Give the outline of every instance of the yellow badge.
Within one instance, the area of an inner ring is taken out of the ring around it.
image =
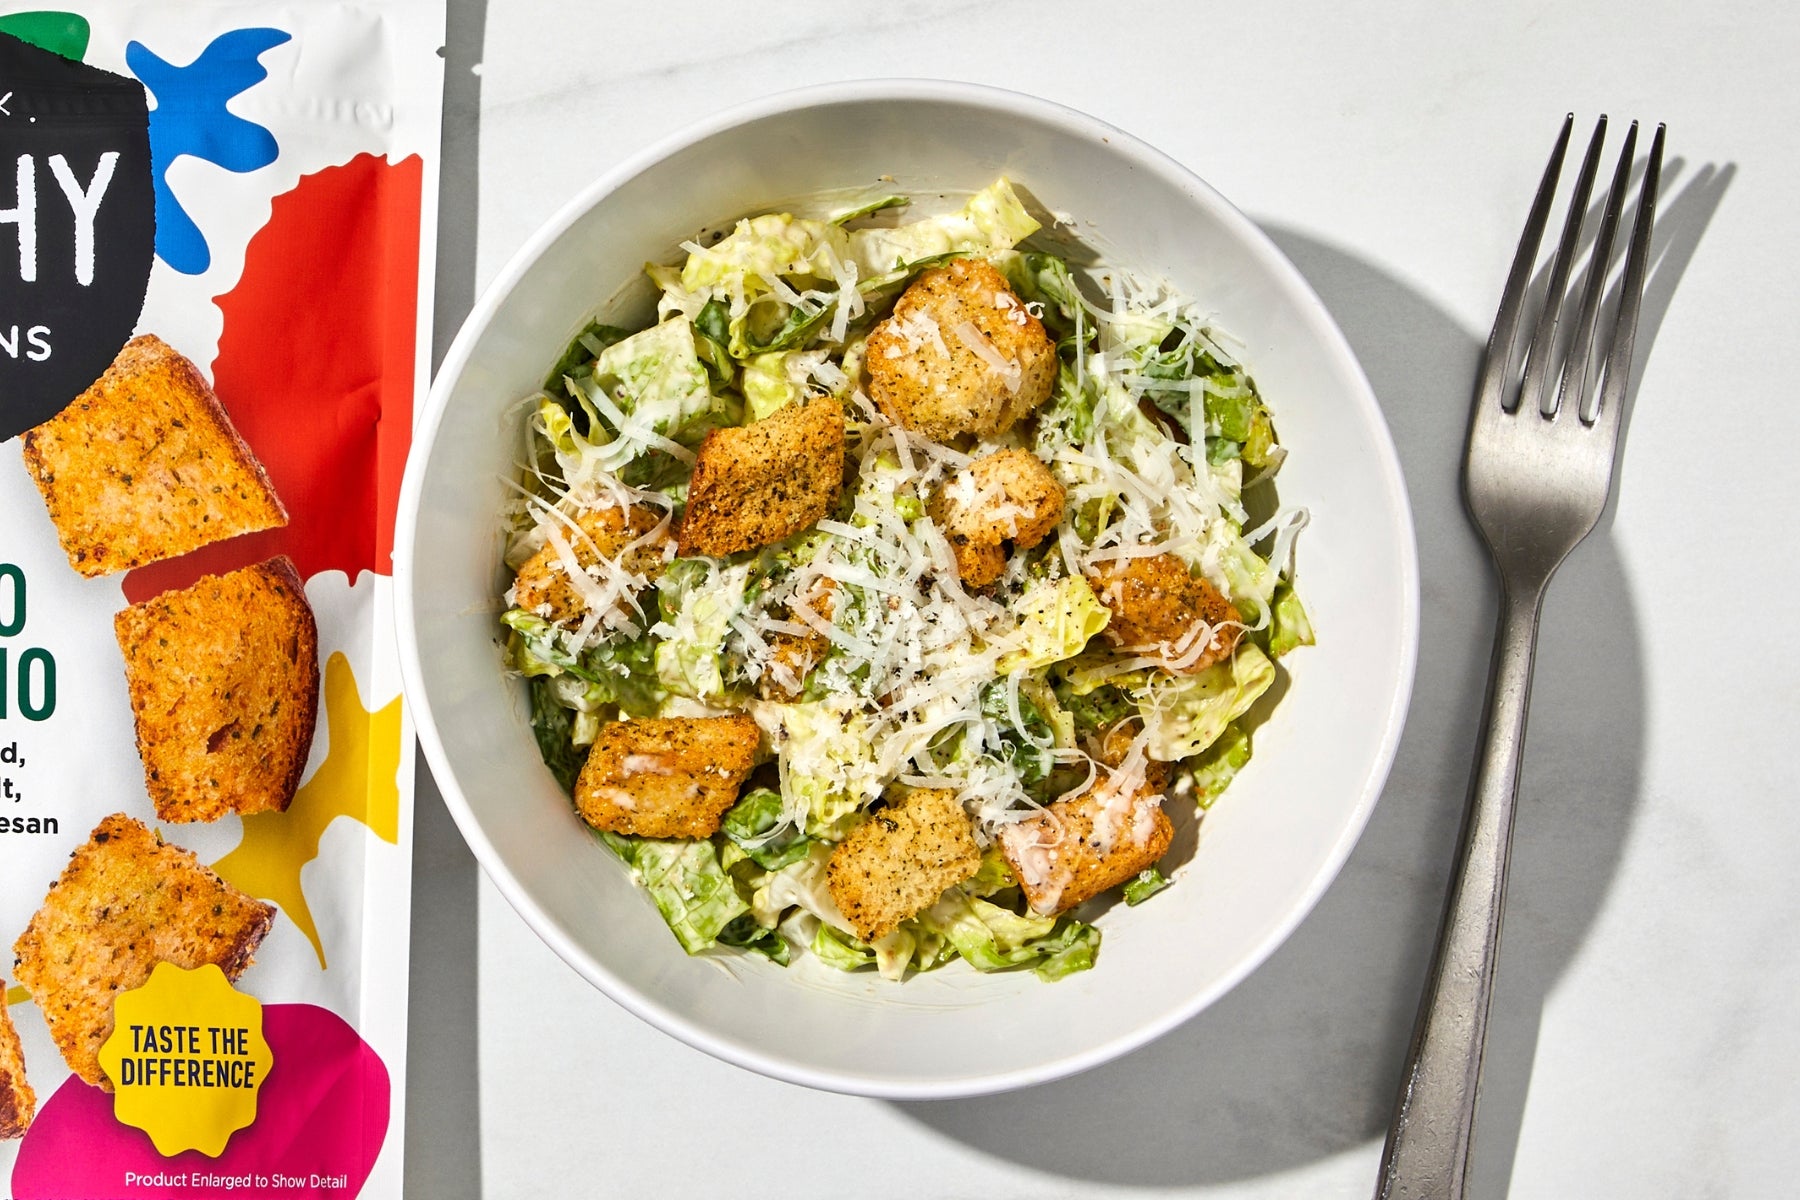
[[[222,1154],[232,1133],[255,1122],[258,1092],[274,1059],[264,1035],[262,1006],[255,998],[236,990],[215,964],[189,971],[166,962],[156,965],[147,983],[116,998],[114,1031],[99,1051],[100,1064],[115,1087],[114,1114],[121,1123],[144,1130],[164,1157],[192,1149],[214,1158]]]

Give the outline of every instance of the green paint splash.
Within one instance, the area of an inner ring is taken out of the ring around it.
[[[86,19],[75,13],[55,11],[32,11],[0,16],[0,32],[69,59],[82,61],[89,43],[90,27]]]

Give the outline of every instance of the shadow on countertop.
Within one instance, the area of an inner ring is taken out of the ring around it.
[[[1460,500],[1459,465],[1482,339],[1383,269],[1304,235],[1276,228],[1268,231],[1324,299],[1365,367],[1395,437],[1418,526],[1422,591],[1421,648],[1412,705],[1385,794],[1343,872],[1289,941],[1243,983],[1192,1022],[1130,1056],[1071,1079],[997,1097],[895,1105],[900,1112],[950,1138],[1051,1175],[1137,1186],[1191,1185],[1253,1178],[1294,1168],[1378,1140],[1385,1131],[1441,909],[1470,777],[1496,619],[1497,583]],[[1607,521],[1573,556],[1550,590],[1538,658],[1528,755],[1516,828],[1507,934],[1490,1032],[1476,1168],[1479,1195],[1506,1194],[1544,998],[1582,942],[1608,890],[1637,810],[1645,734],[1644,651],[1625,573]]]
[[[421,754],[416,769],[411,967],[403,1195],[434,1200],[471,1200],[481,1195],[481,1169],[477,931],[479,868],[453,823]],[[480,64],[486,26],[487,0],[448,0],[445,48],[445,84],[436,265],[433,362],[435,370],[474,301],[479,200]]]

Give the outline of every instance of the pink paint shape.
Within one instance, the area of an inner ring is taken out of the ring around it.
[[[84,1196],[181,1197],[311,1198],[341,1200],[358,1195],[384,1142],[390,1111],[390,1082],[384,1063],[348,1024],[331,1011],[311,1005],[289,1004],[264,1007],[264,1028],[275,1062],[260,1093],[257,1122],[233,1135],[223,1154],[215,1160],[191,1150],[167,1159],[157,1153],[147,1134],[113,1119],[113,1096],[72,1076],[43,1105],[20,1147],[10,1186],[16,1200],[62,1200]],[[268,1177],[265,1186],[222,1186],[207,1182],[211,1177]],[[162,1177],[167,1183],[127,1183],[127,1172],[143,1177]]]

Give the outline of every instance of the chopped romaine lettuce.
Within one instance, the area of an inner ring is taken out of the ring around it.
[[[748,407],[748,416],[751,421],[762,420],[789,403],[802,400],[805,396],[805,383],[813,369],[828,357],[823,350],[785,351],[758,354],[748,358],[743,367],[742,386]]]
[[[960,211],[886,229],[853,230],[849,236],[850,248],[863,276],[877,276],[923,259],[955,253],[984,253],[1008,250],[1040,228],[1040,223],[1027,212],[1007,179],[1001,179],[971,196]]]
[[[584,697],[588,711],[599,705],[612,705],[633,716],[648,716],[657,712],[665,698],[655,663],[656,643],[648,636],[633,639],[602,642],[583,652],[580,664],[591,677]]]
[[[854,220],[860,219],[888,209],[907,206],[911,203],[908,197],[901,195],[888,195],[834,214],[830,218],[831,222],[838,225],[844,225]]]
[[[1145,749],[1152,759],[1172,762],[1198,754],[1217,741],[1230,723],[1244,714],[1275,680],[1275,666],[1252,641],[1241,641],[1233,656],[1193,675],[1173,677],[1151,687],[1149,696],[1139,707],[1149,738]]]
[[[581,413],[586,435],[578,428],[569,407],[546,394],[538,398],[535,410],[536,427],[551,450],[559,476],[570,486],[590,485],[609,471],[616,470],[608,451],[610,437],[584,391],[578,386],[574,389],[577,408],[573,411]]]
[[[748,408],[748,415],[752,421],[762,420],[787,404],[801,397],[801,388],[787,377],[786,365],[791,353],[776,352],[753,356],[744,364],[742,385]]]
[[[545,378],[544,390],[554,392],[563,391],[565,377],[585,371],[591,375],[593,361],[610,346],[631,336],[631,331],[594,320],[571,341],[563,354]]]
[[[1055,729],[1033,701],[1020,689],[1014,710],[1012,691],[1005,682],[997,680],[984,686],[981,695],[981,711],[996,727],[999,745],[990,747],[999,759],[1015,771],[1022,785],[1029,791],[1045,780],[1054,767]]]
[[[968,894],[976,897],[987,898],[1017,885],[1017,879],[997,842],[985,850],[976,874],[959,885]]]
[[[1026,644],[1000,657],[995,670],[1002,675],[1021,670],[1035,671],[1072,657],[1080,652],[1091,638],[1102,631],[1110,620],[1110,611],[1099,601],[1088,582],[1082,576],[1069,576],[1057,581],[1028,589],[1014,606]]]
[[[691,955],[712,946],[726,927],[750,909],[723,868],[713,843],[703,840],[683,841],[625,837],[604,832],[599,835],[631,868],[635,879],[649,894],[680,944]]]
[[[1241,454],[1243,461],[1252,467],[1260,469],[1278,464],[1281,451],[1276,443],[1272,417],[1264,406],[1258,410],[1253,419],[1250,434],[1243,446]]]
[[[735,374],[735,368],[730,352],[730,328],[729,311],[726,305],[715,299],[707,302],[693,318],[696,352],[704,365],[715,388],[720,389],[730,386]]]
[[[1268,411],[1249,375],[1235,364],[1221,360],[1205,331],[1182,328],[1167,333],[1159,342],[1140,341],[1127,347],[1139,391],[1180,426],[1191,445],[1204,446],[1206,462],[1218,464],[1242,458],[1255,468],[1265,464],[1273,445],[1273,430]],[[1142,332],[1146,338],[1155,335],[1160,327],[1153,326]],[[1193,402],[1197,396],[1202,400],[1197,411]]]
[[[557,702],[549,679],[541,676],[529,680],[532,728],[541,757],[565,792],[572,794],[577,778],[586,758],[586,753],[574,744],[570,735],[574,712]]]
[[[751,909],[763,924],[773,926],[791,909],[798,908],[824,923],[842,926],[845,922],[829,894],[827,872],[832,846],[822,841],[809,843],[805,856],[777,870],[749,880]]]
[[[1137,398],[1116,375],[1109,373],[1098,384],[1098,400],[1094,409],[1094,432],[1105,435],[1109,445],[1116,445],[1127,460],[1166,458],[1172,448],[1172,440],[1158,421],[1144,413]]]
[[[1192,780],[1194,798],[1200,810],[1208,809],[1250,759],[1252,750],[1249,735],[1237,722],[1229,723],[1218,739],[1191,763],[1189,773]]]
[[[952,888],[916,918],[919,924],[946,938],[960,956],[978,971],[996,971],[1030,964],[1045,978],[1057,978],[1092,966],[1099,939],[1098,931],[1068,917],[1050,917],[1033,914],[1019,915],[1006,908],[972,896],[960,888]]]
[[[1139,367],[1156,360],[1164,344],[1176,330],[1176,324],[1168,310],[1161,308],[1126,307],[1122,312],[1115,308],[1099,329],[1098,351]]]
[[[1135,906],[1169,886],[1170,881],[1166,878],[1153,866],[1142,871],[1132,880],[1123,885],[1122,894],[1128,906]]]
[[[1238,610],[1245,623],[1252,628],[1260,627],[1272,601],[1279,575],[1243,538],[1239,530],[1227,521],[1218,521],[1210,531],[1207,541],[1199,550],[1199,564],[1204,574],[1215,583],[1222,584],[1222,590]]]
[[[1241,444],[1249,439],[1256,416],[1264,409],[1254,388],[1244,376],[1228,376],[1233,381],[1228,387],[1213,386],[1205,388],[1204,409],[1208,432],[1216,431],[1215,436]]]
[[[1024,947],[1029,941],[1048,935],[1057,921],[1054,917],[1020,916],[1003,907],[969,895],[960,889],[953,887],[917,917],[921,924],[945,937],[962,957],[978,970],[990,971],[1020,965],[1036,956]]]
[[[1032,970],[1041,978],[1052,982],[1093,967],[1101,940],[1101,931],[1095,926],[1068,919],[1056,932],[1035,944],[1034,948],[1041,957]]]
[[[1065,361],[1060,363],[1050,399],[1038,412],[1035,450],[1042,457],[1053,457],[1058,449],[1083,444],[1092,436],[1099,399],[1097,376],[1079,377],[1073,365]]]
[[[716,939],[718,944],[735,947],[763,955],[782,966],[788,965],[790,958],[790,945],[777,929],[761,925],[753,913],[745,912],[734,919],[721,930]]]
[[[654,665],[655,642],[646,637],[595,643],[577,654],[566,647],[563,632],[547,620],[516,607],[502,616],[502,622],[515,631],[509,649],[511,665],[529,679],[543,678],[562,703],[586,714],[609,704],[635,716],[649,715],[658,710],[664,696]],[[578,744],[584,744],[592,738],[577,738]]]
[[[713,392],[707,367],[701,364],[693,325],[685,315],[678,315],[604,348],[590,368],[563,377],[575,409],[544,394],[537,405],[537,423],[552,451],[565,481],[573,485],[592,484],[610,473],[632,486],[660,486],[672,476],[678,476],[692,446],[712,428],[740,423],[743,404],[734,392]]]
[[[1105,731],[1125,718],[1137,715],[1137,701],[1132,694],[1115,684],[1105,683],[1085,693],[1078,693],[1065,683],[1059,693],[1059,699],[1067,712],[1072,716],[1078,733],[1093,734]]]
[[[676,559],[667,566],[658,582],[662,620],[653,631],[663,639],[655,646],[655,664],[660,683],[669,691],[699,700],[722,696],[725,690],[721,654],[732,617],[740,611],[751,563],[728,566],[716,565],[714,560]]]
[[[631,458],[656,445],[659,438],[685,444],[697,442],[707,429],[739,423],[741,415],[728,394],[714,394],[698,353],[694,324],[679,314],[606,348],[596,361],[588,397],[611,421],[618,441],[631,447]],[[617,415],[607,413],[603,397],[617,407]]]
[[[925,927],[916,920],[908,920],[872,944],[878,971],[883,977],[895,981],[901,980],[909,968],[918,971],[928,970],[944,961],[947,942],[941,935]]]
[[[1274,657],[1279,657],[1300,646],[1314,645],[1314,632],[1308,616],[1291,584],[1284,580],[1275,585],[1270,627],[1268,631],[1268,653]]]
[[[960,255],[953,251],[902,262],[891,270],[859,279],[858,289],[867,304],[876,305],[884,303],[898,294],[902,286],[926,270],[944,265]]]
[[[579,656],[565,646],[556,626],[546,619],[521,608],[512,608],[502,615],[501,620],[515,635],[508,646],[511,666],[527,677],[552,676],[567,672],[592,683],[592,675],[581,664]]]
[[[812,841],[790,824],[785,823],[783,801],[779,793],[767,788],[754,788],[723,816],[721,831],[750,858],[765,870],[774,871],[806,858]]]
[[[710,247],[693,247],[681,272],[681,285],[690,292],[722,285],[737,285],[747,297],[772,290],[772,282],[786,276],[809,276],[824,279],[834,278],[833,265],[849,257],[849,237],[834,223],[783,214],[768,214],[740,220],[732,233]]]
[[[1076,742],[1076,722],[1074,717],[1063,708],[1052,685],[1042,675],[1028,675],[1020,679],[1020,690],[1022,699],[1030,702],[1038,711],[1052,735],[1055,748],[1065,750],[1074,747]]]
[[[885,783],[876,764],[869,739],[870,719],[844,704],[819,701],[765,706],[779,723],[788,769],[783,783],[789,812],[798,812],[808,836],[840,838],[866,805],[879,795]]]
[[[874,949],[845,932],[837,929],[828,924],[822,923],[817,927],[810,949],[823,963],[838,970],[851,971],[876,964],[876,953]]]
[[[792,350],[807,344],[833,313],[833,305],[817,300],[806,306],[789,305],[771,296],[765,296],[752,303],[743,316],[732,320],[730,350],[734,358],[745,359],[773,352]]]
[[[1059,343],[1086,343],[1092,340],[1096,327],[1084,310],[1078,286],[1065,262],[1054,255],[1028,252],[995,256],[996,264],[1006,275],[1015,293],[1026,303],[1040,305],[1039,317],[1049,334]]]

